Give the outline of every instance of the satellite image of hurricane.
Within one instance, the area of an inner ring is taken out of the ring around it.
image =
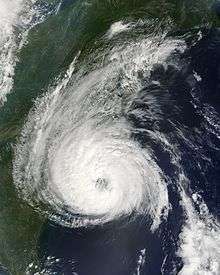
[[[0,0],[0,275],[220,275],[220,0]]]

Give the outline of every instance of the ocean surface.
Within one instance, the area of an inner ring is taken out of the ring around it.
[[[220,275],[220,21],[220,2],[207,0],[0,0],[0,275],[216,275]]]

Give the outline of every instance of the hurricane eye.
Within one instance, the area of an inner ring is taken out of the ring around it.
[[[95,187],[101,191],[110,191],[111,189],[111,188],[110,184],[108,180],[104,178],[99,178],[96,180]]]

